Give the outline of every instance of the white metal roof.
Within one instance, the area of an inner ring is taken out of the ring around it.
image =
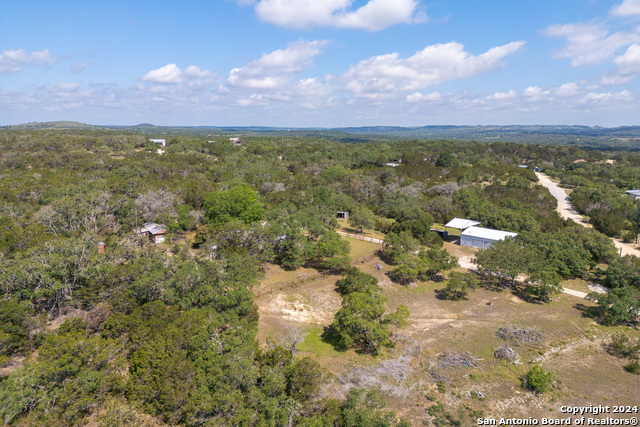
[[[495,241],[502,240],[508,237],[516,237],[519,233],[505,231],[473,226],[473,227],[468,228],[461,233],[461,236],[471,237],[474,238],[478,238]]]
[[[640,190],[628,190],[627,189],[626,194],[634,195],[632,196],[640,197]]]
[[[480,222],[472,220],[459,218],[455,218],[449,222],[445,225],[445,227],[454,228],[458,229],[463,230],[470,227],[475,226],[480,224]]]

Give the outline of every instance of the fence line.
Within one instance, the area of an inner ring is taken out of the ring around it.
[[[378,244],[383,245],[383,240],[381,239],[375,238],[368,236],[361,235],[354,233],[350,233],[342,231],[337,231],[339,235],[340,234],[344,236],[353,238]]]
[[[274,291],[279,291],[281,292],[289,288],[294,288],[303,284],[313,282],[322,278],[326,278],[327,276],[336,274],[340,272],[340,270],[328,270],[326,271],[316,273],[310,276],[306,276],[290,281],[278,283],[273,285],[269,288],[262,290],[258,290],[257,297],[258,299],[267,294],[273,295]],[[351,261],[350,265],[354,266],[369,261],[375,257],[375,253],[365,257],[361,257]]]

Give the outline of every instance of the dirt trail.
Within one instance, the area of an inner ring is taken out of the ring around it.
[[[546,175],[540,172],[536,172],[540,184],[546,187],[557,200],[558,201],[558,205],[556,209],[563,219],[571,219],[580,224],[586,227],[592,227],[584,217],[577,213],[569,201],[567,193],[555,183]],[[618,239],[612,238],[613,243],[623,256],[626,255],[632,255],[640,258],[640,250],[634,248],[632,245],[624,243]]]

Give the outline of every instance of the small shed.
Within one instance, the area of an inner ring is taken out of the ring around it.
[[[468,228],[461,233],[460,244],[462,246],[473,247],[483,249],[489,248],[494,243],[498,241],[503,240],[508,237],[516,237],[518,233],[473,226]]]
[[[160,145],[164,147],[166,146],[166,142],[165,139],[149,139],[149,141]]]
[[[159,244],[164,242],[165,240],[166,229],[164,225],[151,222],[148,222],[143,225],[143,227],[137,230],[138,236],[148,236],[152,243]]]
[[[340,219],[348,219],[349,217],[349,212],[345,211],[341,211],[337,212],[337,218]]]

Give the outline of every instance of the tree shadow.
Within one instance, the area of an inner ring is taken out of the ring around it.
[[[601,308],[598,306],[588,306],[582,303],[576,303],[573,307],[580,312],[582,317],[589,318],[594,320],[600,324],[603,324],[600,322]]]
[[[529,303],[542,305],[544,302],[537,293],[535,287],[517,282],[511,286],[512,294],[522,300]]]
[[[479,283],[479,287],[489,291],[498,292],[504,292],[506,288],[505,283],[499,283],[498,278],[496,277],[484,275],[477,273],[480,279]]]
[[[330,324],[329,326],[323,327],[323,332],[320,336],[321,340],[325,343],[331,345],[334,349],[336,351],[343,353],[347,350],[339,336]]]
[[[467,296],[467,292],[461,293],[456,297],[453,292],[443,288],[444,289],[436,289],[435,292],[436,297],[438,300],[459,301],[469,301],[469,298]]]

